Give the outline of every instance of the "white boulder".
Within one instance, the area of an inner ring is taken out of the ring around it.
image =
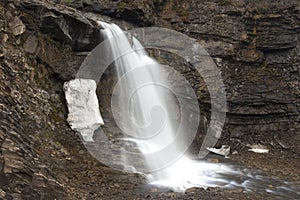
[[[73,130],[80,132],[83,139],[88,142],[93,142],[93,135],[94,131],[104,124],[103,120],[100,113],[97,95],[96,94],[96,88],[97,86],[95,81],[91,79],[75,79],[64,83],[64,87],[65,95],[69,112],[67,120]]]

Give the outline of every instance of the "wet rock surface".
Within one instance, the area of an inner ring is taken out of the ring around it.
[[[229,199],[273,199],[273,196],[243,192],[239,189],[232,190],[191,188],[185,194],[177,193],[164,189],[147,186],[143,188],[144,178],[139,175],[116,171],[103,165],[91,157],[81,143],[80,139],[69,127],[66,121],[67,111],[63,90],[63,83],[75,77],[76,72],[84,58],[84,54],[77,53],[90,50],[102,40],[95,21],[99,20],[116,22],[126,29],[136,26],[159,26],[173,29],[195,38],[211,55],[221,71],[226,88],[228,104],[227,119],[220,144],[229,144],[232,150],[239,153],[230,156],[232,160],[254,169],[259,169],[268,174],[299,182],[299,167],[300,97],[300,53],[299,49],[300,19],[299,1],[258,1],[260,2],[235,0],[213,1],[162,1],[158,0],[140,1],[95,1],[91,0],[75,1],[49,1],[25,0],[23,1],[0,1],[0,128],[0,199],[7,199]],[[161,57],[161,62],[169,63],[187,76],[196,90],[204,117],[209,118],[209,95],[203,81],[181,60],[167,54]],[[271,149],[269,154],[256,154],[247,151],[247,144],[261,143]],[[104,84],[101,88],[111,84],[109,74],[102,80]],[[108,89],[97,93],[104,98],[110,98]],[[105,114],[108,106],[100,103]],[[203,119],[202,132],[206,126]]]

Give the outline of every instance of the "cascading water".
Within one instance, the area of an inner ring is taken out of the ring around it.
[[[281,186],[274,190],[274,187],[268,190],[267,185],[271,182],[277,181],[246,170],[218,163],[209,163],[191,159],[187,154],[183,154],[185,144],[190,143],[190,139],[184,137],[174,140],[178,133],[178,125],[170,118],[170,113],[174,112],[177,102],[168,90],[167,75],[163,68],[156,61],[149,57],[138,40],[133,37],[129,38],[117,25],[99,22],[104,29],[102,33],[104,37],[109,43],[109,47],[105,48],[106,53],[113,55],[118,78],[119,80],[114,89],[114,93],[112,99],[112,109],[115,121],[123,132],[124,136],[123,141],[136,145],[138,152],[143,156],[136,159],[123,150],[123,161],[126,169],[132,169],[132,171],[142,172],[146,174],[151,184],[159,185],[173,188],[174,190],[181,191],[191,187],[222,187],[226,188],[235,187],[240,187],[247,191],[252,191],[254,187],[262,190],[279,194],[285,186]],[[297,187],[288,189],[292,193],[296,194]],[[154,154],[162,149],[168,149],[158,154]],[[261,185],[266,185],[266,188],[261,188]],[[183,127],[183,130],[189,127]]]
[[[123,80],[122,84],[119,83],[115,88],[118,98],[116,102],[118,109],[115,109],[114,116],[119,126],[128,137],[122,139],[125,140],[133,141],[137,144],[139,149],[144,156],[142,161],[146,166],[143,167],[145,171],[151,174],[147,177],[153,181],[170,178],[172,172],[161,170],[168,164],[165,157],[172,155],[182,155],[180,145],[176,144],[171,144],[171,151],[164,152],[160,157],[151,156],[151,154],[167,147],[172,142],[175,135],[175,127],[170,118],[169,113],[171,113],[167,104],[175,104],[176,102],[172,101],[172,97],[166,92],[163,86],[167,85],[164,74],[164,72],[156,61],[149,57],[138,40],[133,37],[131,43],[121,29],[117,26],[101,22],[101,26],[105,28],[103,32],[107,40],[117,36],[118,40],[109,40],[111,44],[111,53],[114,55],[122,55],[113,62],[116,67],[118,79]],[[123,159],[129,161],[125,154]],[[131,162],[126,162],[126,165],[131,165]],[[169,98],[169,102],[164,101]]]

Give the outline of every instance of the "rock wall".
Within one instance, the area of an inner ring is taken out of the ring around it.
[[[122,19],[133,23],[139,26],[153,26],[164,27],[176,30],[196,39],[210,54],[221,71],[226,88],[228,105],[227,120],[223,133],[224,140],[228,143],[234,143],[239,140],[263,143],[278,148],[287,148],[299,153],[298,145],[288,140],[299,141],[300,119],[299,113],[300,109],[300,85],[299,81],[300,71],[300,52],[299,47],[300,21],[300,9],[298,1],[278,1],[274,2],[264,1],[221,0],[209,1],[198,0],[194,1],[167,1],[153,0],[151,1],[83,1],[80,5],[76,5],[77,9],[108,15],[116,19]],[[205,84],[190,70],[185,75],[195,87],[204,116],[208,119],[210,109],[209,94],[205,88]],[[183,62],[175,61],[169,55],[159,59],[172,65],[182,72],[186,69]]]
[[[1,12],[1,44],[2,52],[0,60],[0,72],[1,76],[0,97],[1,104],[0,114],[1,118],[0,127],[0,199],[11,199],[50,198],[52,191],[56,191],[53,197],[62,197],[66,195],[62,189],[60,183],[53,177],[53,173],[45,163],[45,151],[40,151],[41,146],[46,142],[41,140],[38,136],[40,134],[47,134],[52,131],[55,124],[54,116],[55,108],[50,105],[51,101],[55,102],[60,101],[59,96],[52,89],[52,93],[45,88],[41,88],[40,84],[50,82],[42,76],[45,75],[45,64],[38,63],[23,49],[22,45],[25,45],[23,36],[33,37],[28,33],[28,28],[20,18],[21,12],[15,8],[13,4],[4,6],[2,2],[0,6]]]
[[[70,1],[62,0],[58,1],[24,0],[22,1],[0,1],[1,42],[0,49],[0,117],[0,198],[9,199],[46,199],[55,197],[61,199],[76,192],[77,185],[72,184],[73,172],[66,178],[70,160],[69,153],[64,147],[74,148],[74,155],[81,154],[83,150],[79,140],[71,130],[66,122],[67,111],[62,87],[64,82],[73,78],[87,52],[101,41],[96,21],[100,20],[114,22],[126,29],[138,26],[157,26],[173,29],[194,38],[207,49],[221,71],[226,88],[228,105],[227,119],[220,144],[229,143],[234,149],[243,148],[243,144],[248,142],[265,144],[274,149],[285,149],[299,155],[300,109],[300,46],[299,42],[300,28],[300,8],[297,0],[283,1],[262,0],[258,1],[226,0],[203,1],[203,0],[174,1],[150,0],[121,1],[95,0]],[[204,117],[209,118],[210,105],[208,92],[203,81],[184,61],[167,53],[161,53],[160,61],[168,63],[179,71],[183,72],[196,90]],[[103,80],[102,88],[110,84],[111,78],[108,71]],[[202,129],[198,132],[201,137],[207,124],[203,118]],[[109,91],[103,91],[102,95],[109,99]],[[84,154],[84,162],[93,163]],[[102,104],[104,111],[108,106]],[[85,178],[91,176],[83,174]],[[78,174],[82,173],[80,168]]]
[[[207,2],[199,1],[192,3],[178,2],[170,7],[164,5],[160,17],[164,17],[165,13],[169,13],[175,21],[171,22],[170,26],[176,30],[183,32],[197,39],[209,52],[222,72],[227,91],[228,109],[226,126],[223,134],[228,134],[229,138],[238,137],[246,138],[258,142],[269,144],[276,138],[281,138],[277,140],[275,146],[281,143],[297,152],[300,150],[295,145],[286,143],[283,138],[288,138],[299,141],[299,95],[299,73],[300,68],[299,59],[299,6],[297,2],[286,4],[282,2],[276,2],[272,3],[268,1],[253,2],[243,1],[223,1]],[[178,7],[186,11],[184,16],[176,11]]]

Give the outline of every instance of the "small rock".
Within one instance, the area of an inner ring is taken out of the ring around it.
[[[219,163],[219,160],[215,158],[208,158],[207,161],[213,163]]]
[[[36,50],[38,43],[37,37],[34,35],[30,35],[27,39],[24,45],[24,50],[29,53],[32,54],[33,54],[37,51]]]
[[[245,190],[242,188],[236,188],[234,189],[226,190],[226,192],[231,193],[241,193]]]
[[[262,60],[264,55],[262,54],[264,53],[256,49],[242,49],[240,53],[240,56],[243,61],[250,62],[258,62]]]
[[[5,44],[8,39],[8,34],[3,34],[2,37],[2,41],[1,41],[3,45]]]
[[[15,16],[16,17],[13,17],[9,24],[10,29],[11,27],[12,32],[15,36],[20,35],[25,32],[26,28],[26,27],[23,23],[19,18]]]
[[[39,186],[40,187],[46,187],[46,179],[45,175],[44,175],[41,173],[34,173],[32,180],[32,181],[34,184]]]
[[[238,150],[237,152],[236,150],[231,153],[234,155],[238,154]]]
[[[247,32],[245,31],[243,31],[240,36],[240,39],[243,41],[247,41],[248,37]]]
[[[230,146],[226,145],[222,145],[220,149],[212,148],[207,148],[207,150],[219,155],[226,156],[228,156],[230,152]]]
[[[194,193],[200,190],[203,190],[203,188],[195,187],[191,187],[193,188],[189,188],[185,190],[185,194],[192,193]]]
[[[154,192],[158,192],[158,188],[152,188],[151,187],[150,192],[156,193]]]
[[[247,146],[251,148],[247,150],[257,153],[269,153],[269,149],[267,149],[267,147],[263,145],[259,144],[254,144],[256,145],[249,145]]]
[[[79,154],[84,154],[85,152],[86,151],[80,150],[79,149]]]
[[[6,192],[1,189],[0,190],[0,197],[1,199],[5,199],[6,193]]]
[[[4,163],[3,172],[6,174],[10,174],[14,172],[18,172],[19,171],[24,170],[24,166],[26,165],[21,149],[16,145],[17,144],[8,138],[4,140],[1,150],[3,154]]]
[[[15,6],[19,6],[21,4],[21,0],[14,0],[13,3]]]
[[[11,19],[12,17],[12,13],[8,10],[5,14],[5,16],[7,19]]]
[[[7,51],[1,44],[0,47],[0,58],[5,56]]]
[[[13,199],[14,200],[22,200],[22,195],[18,193],[15,193],[11,194],[11,195]]]

